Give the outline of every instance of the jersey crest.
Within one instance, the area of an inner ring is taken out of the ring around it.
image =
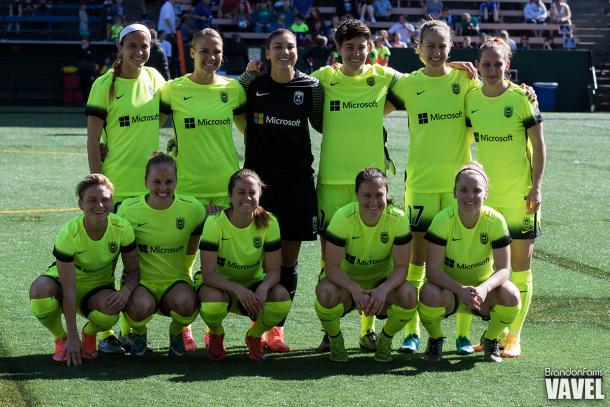
[[[487,243],[489,239],[488,234],[486,232],[482,232],[480,235],[480,241],[483,245],[487,244]]]
[[[176,219],[176,226],[178,230],[182,230],[184,227],[185,223],[185,219],[183,217],[179,217],[177,218]]]
[[[261,236],[255,236],[253,239],[253,243],[254,247],[258,249],[262,247],[262,240]]]
[[[381,242],[385,244],[386,243],[389,241],[389,233],[386,231],[385,231],[381,233],[380,238]]]
[[[509,105],[506,105],[504,109],[504,116],[508,118],[510,118],[512,116],[513,112],[513,107]]]
[[[452,92],[457,95],[460,93],[461,89],[460,84],[458,82],[454,82],[452,85]]]
[[[118,245],[117,242],[113,241],[110,241],[108,244],[108,249],[110,252],[111,253],[116,253],[118,249]]]
[[[375,78],[372,76],[367,79],[367,84],[371,87],[373,87],[375,84]]]
[[[300,91],[295,91],[294,94],[294,102],[296,105],[300,105],[303,103],[304,99],[304,92]]]
[[[225,91],[221,91],[220,95],[220,99],[223,103],[227,103],[229,99],[228,93]]]

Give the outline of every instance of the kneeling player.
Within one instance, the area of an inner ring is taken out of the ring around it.
[[[490,322],[481,341],[486,361],[501,362],[498,344],[498,337],[501,331],[512,323],[520,309],[519,289],[509,281],[510,239],[505,221],[501,214],[482,204],[487,195],[488,179],[482,167],[478,163],[470,162],[456,174],[454,192],[458,203],[438,212],[424,237],[428,241],[427,270],[427,281],[421,289],[418,311],[422,322],[429,334],[428,345],[424,356],[426,360],[436,362],[441,360],[443,339],[441,328],[441,320],[455,312],[460,303]]]
[[[246,334],[245,341],[249,351],[249,358],[255,362],[266,359],[262,334],[285,319],[290,309],[291,303],[288,291],[280,284],[281,252],[280,232],[277,220],[258,204],[262,190],[262,183],[258,175],[252,170],[244,169],[235,173],[230,179],[228,188],[231,207],[208,218],[204,228],[201,244],[202,271],[196,274],[195,283],[201,304],[200,313],[209,330],[208,355],[210,359],[221,359],[225,357],[223,318],[230,312],[240,315],[247,315],[254,322]]]
[[[340,326],[340,318],[355,307],[367,316],[375,315],[388,319],[377,339],[375,360],[383,362],[391,361],[392,339],[414,315],[416,310],[417,296],[415,288],[406,282],[410,236],[408,219],[402,211],[387,203],[388,180],[378,168],[368,168],[361,171],[356,178],[355,186],[357,201],[347,205],[337,211],[325,232],[326,244],[326,268],[316,289],[317,300],[315,304],[316,311],[325,332],[329,336],[331,350],[330,359],[334,361],[348,361]]]
[[[134,232],[129,223],[111,212],[113,185],[103,174],[93,174],[85,177],[77,186],[78,204],[83,213],[72,219],[62,228],[56,239],[53,253],[57,260],[46,272],[32,283],[29,294],[31,301],[32,312],[55,337],[54,361],[80,366],[82,358],[91,359],[97,358],[96,343],[96,332],[110,329],[118,320],[120,312],[126,304],[133,289],[137,286],[139,275]],[[120,252],[125,269],[125,281],[121,291],[115,291],[113,269]],[[88,320],[82,330],[82,343],[76,327],[76,312]],[[67,334],[61,323],[62,309],[66,321]]]

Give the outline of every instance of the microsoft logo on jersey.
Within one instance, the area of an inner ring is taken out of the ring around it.
[[[184,125],[185,129],[194,129],[198,126],[210,126],[231,125],[232,123],[232,118],[218,119],[209,119],[203,118],[199,119],[191,118],[184,118]]]
[[[160,254],[171,254],[182,253],[184,250],[184,246],[180,246],[172,248],[163,247],[157,246],[149,246],[145,244],[137,244],[139,251],[143,253]]]
[[[119,117],[119,123],[120,127],[126,127],[130,126],[130,117],[128,116],[123,116]]]
[[[511,133],[505,136],[490,136],[485,134],[481,134],[477,132],[474,132],[475,143],[476,142],[509,142],[513,141],[513,137]]]
[[[378,104],[376,100],[371,101],[367,102],[354,102],[350,101],[346,102],[342,102],[339,100],[331,100],[329,107],[331,112],[338,111],[342,109],[358,109],[377,108]]]
[[[424,113],[418,113],[418,124],[426,124],[431,121],[435,121],[455,119],[463,118],[463,111],[452,113],[436,113],[432,114]]]
[[[264,125],[264,124],[271,125],[277,125],[293,127],[298,127],[302,124],[300,119],[294,120],[279,118],[273,116],[269,116],[262,113],[254,112],[253,119],[255,124]]]
[[[127,127],[131,125],[143,122],[154,121],[158,121],[161,114],[157,113],[152,115],[138,115],[131,117],[129,115],[121,116],[119,118],[119,127]]]

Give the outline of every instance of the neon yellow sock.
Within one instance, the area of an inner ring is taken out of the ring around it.
[[[473,316],[472,312],[460,301],[458,307],[456,314],[456,336],[464,336],[470,339],[471,324]]]
[[[375,323],[376,319],[374,315],[370,316],[367,316],[363,313],[361,313],[361,328],[360,335],[361,337],[365,335],[369,330],[375,331]]]
[[[322,327],[327,334],[331,337],[335,337],[341,332],[340,327],[340,320],[342,316],[344,311],[344,307],[342,303],[339,304],[332,308],[325,308],[316,300],[314,304],[317,315],[320,320]]]
[[[390,305],[387,310],[388,317],[386,322],[383,328],[383,330],[388,337],[392,337],[399,331],[413,318],[416,313],[416,307],[408,309],[403,308],[397,305]]]
[[[264,304],[263,311],[260,317],[256,320],[254,325],[247,331],[247,336],[258,338],[265,332],[277,325],[280,322],[286,318],[290,310],[291,304],[291,300],[286,301],[272,302],[267,302]]]
[[[526,317],[531,304],[533,293],[533,278],[531,269],[517,272],[513,271],[511,275],[512,282],[516,285],[520,292],[521,305],[521,309],[519,313],[512,323],[509,328],[511,333],[519,337]]]
[[[443,336],[441,326],[441,322],[445,315],[446,311],[445,307],[430,307],[420,302],[418,306],[419,315],[420,315],[422,323],[428,332],[430,337],[434,339],[440,338]]]
[[[224,330],[222,322],[228,313],[228,302],[203,302],[200,306],[200,314],[208,328],[209,332],[216,335],[220,335],[224,334]]]
[[[88,335],[95,335],[101,331],[106,331],[117,323],[119,316],[118,314],[112,315],[106,314],[96,310],[92,310],[89,314],[88,319],[89,323],[84,326],[83,332]]]
[[[503,329],[511,324],[515,319],[519,313],[520,309],[520,305],[509,307],[500,305],[496,305],[492,307],[490,314],[491,319],[490,319],[488,327],[484,335],[485,338],[490,339],[497,339]]]
[[[418,265],[410,263],[408,271],[407,280],[410,284],[416,288],[418,295],[418,302],[419,300],[419,292],[423,284],[425,276],[425,265]],[[417,336],[421,336],[420,328],[419,323],[420,319],[417,311],[413,318],[406,324],[405,331],[406,335],[412,334],[416,334]]]
[[[32,313],[40,322],[40,323],[52,333],[54,339],[66,337],[67,334],[63,327],[61,320],[62,311],[59,301],[54,297],[48,297],[50,298],[36,299],[31,299],[31,307]]]
[[[147,331],[146,324],[153,318],[153,314],[143,320],[139,321],[134,320],[126,313],[124,313],[124,317],[127,323],[131,329],[131,331],[137,335],[146,335]]]
[[[121,335],[124,336],[128,335],[132,331],[131,327],[127,321],[125,317],[125,314],[122,310],[119,317],[119,324]]]
[[[184,327],[190,325],[196,318],[198,314],[198,309],[191,315],[184,316],[179,314],[172,310],[170,312],[170,317],[172,318],[172,322],[170,324],[169,331],[171,335],[176,335],[180,333]]]

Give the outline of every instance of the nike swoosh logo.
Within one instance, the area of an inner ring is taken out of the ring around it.
[[[455,239],[457,238],[452,238],[452,241],[458,241],[463,239],[461,238],[459,238]]]
[[[418,91],[415,93],[418,95],[420,95],[424,93],[425,92],[427,92],[425,90],[420,92]]]
[[[475,109],[477,110],[473,110],[472,109],[471,114],[475,113],[480,109]]]
[[[334,86],[340,83],[341,82],[337,82],[333,83],[331,81],[330,86]]]
[[[263,96],[268,95],[271,93],[269,92],[265,93],[261,93],[257,91],[256,94],[257,98],[259,96]]]
[[[116,98],[117,100],[123,97],[125,95],[123,94],[119,96],[117,94]]]
[[[352,238],[353,240],[361,238],[361,236],[352,236]]]
[[[148,223],[138,223],[137,226],[140,227],[141,227],[147,224]]]
[[[183,98],[185,101],[190,99],[194,96],[187,96],[189,97],[185,96]]]
[[[223,238],[225,237],[221,238],[221,240],[226,241],[226,240],[230,240],[230,238]]]
[[[77,255],[79,255],[87,251],[88,250],[85,250],[77,252]]]

